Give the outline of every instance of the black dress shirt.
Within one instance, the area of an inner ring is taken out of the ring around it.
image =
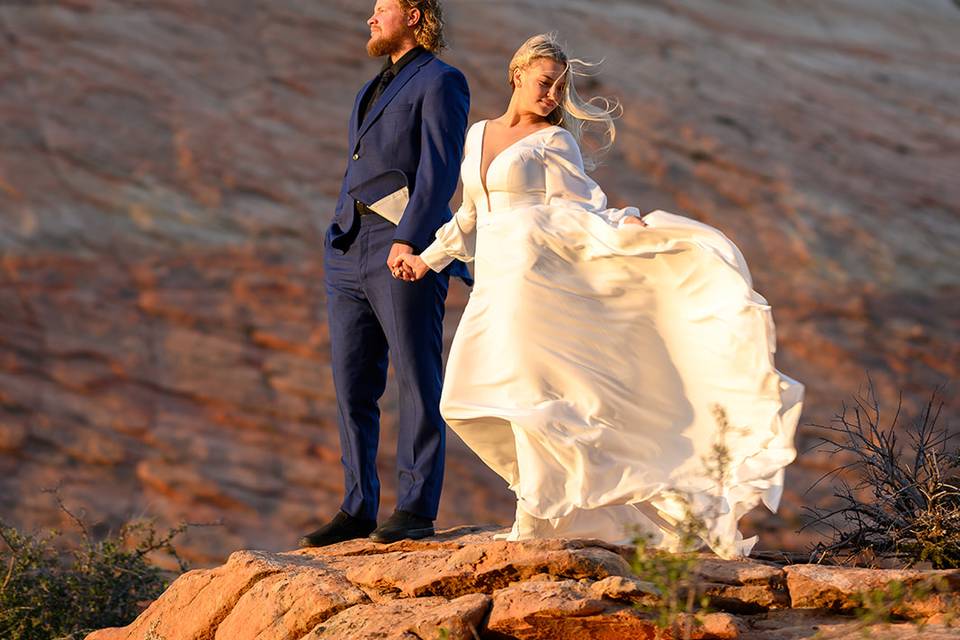
[[[422,47],[417,46],[406,53],[394,63],[389,56],[388,57],[371,91],[363,98],[359,111],[359,123],[362,124],[371,107],[376,104],[377,101],[386,89],[389,84],[400,72],[400,71],[423,51]]]

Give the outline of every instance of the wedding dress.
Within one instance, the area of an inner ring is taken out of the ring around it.
[[[636,208],[609,209],[603,192],[585,172],[578,146],[571,134],[557,125],[538,130],[509,146],[490,162],[485,181],[480,178],[484,121],[469,129],[462,169],[463,205],[420,257],[435,271],[457,259],[475,262],[475,284],[455,335],[446,368],[440,411],[449,425],[478,456],[504,479],[517,497],[516,519],[507,540],[547,537],[589,537],[624,543],[641,534],[665,549],[679,545],[678,523],[691,514],[706,525],[702,540],[724,557],[747,555],[757,538],[743,539],[736,522],[761,502],[774,511],[781,497],[784,467],[795,458],[794,435],[801,408],[804,387],[774,367],[775,336],[770,307],[752,288],[751,276],[740,250],[714,227],[660,210],[642,217],[648,226],[621,224],[626,216],[640,216]],[[731,427],[722,429],[720,409]]]

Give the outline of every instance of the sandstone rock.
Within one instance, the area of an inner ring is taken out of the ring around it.
[[[0,452],[13,453],[21,449],[26,442],[29,435],[29,431],[25,425],[15,422],[4,422],[0,421]]]
[[[383,545],[359,539],[327,547],[280,553],[246,551],[234,553],[223,567],[184,574],[128,627],[95,631],[87,640],[232,640],[371,639],[419,640],[437,638],[504,640],[610,640],[663,638],[665,631],[656,627],[662,603],[653,586],[624,570],[623,557],[601,542],[578,540],[495,541],[491,527],[463,527],[442,532],[434,538]],[[796,605],[817,609],[773,609],[756,614],[742,614],[745,604],[761,605],[736,597],[713,601],[711,613],[681,614],[672,623],[673,635],[698,640],[807,640],[822,631],[824,638],[856,638],[866,626],[846,609],[848,603],[827,590],[885,584],[891,578],[914,584],[924,576],[941,575],[949,588],[956,588],[956,572],[897,572],[794,565],[786,569]],[[735,591],[753,587],[769,589],[783,578],[779,567],[748,561],[724,561],[704,555],[701,560],[698,591],[721,586]],[[934,610],[947,612],[944,599],[915,600],[906,613],[930,622],[919,637],[914,625],[893,624],[882,628],[880,637],[939,640],[960,635],[948,627],[952,613],[932,618],[920,614]]]
[[[495,592],[487,628],[491,638],[517,638],[521,640],[573,640],[579,638],[595,638],[599,640],[610,640],[628,637],[651,638],[655,625],[635,608],[597,598],[590,587],[573,580],[560,581],[541,581],[515,584]]]
[[[491,542],[493,533],[502,531],[502,527],[492,526],[462,526],[437,531],[435,537],[419,540],[403,540],[389,544],[378,543],[365,538],[351,540],[324,547],[303,549],[290,553],[322,557],[328,556],[341,557],[372,555],[394,552],[411,552],[444,549],[453,552],[482,543]],[[474,551],[467,551],[467,553],[482,554],[482,550],[478,548]]]
[[[716,612],[704,615],[701,620],[702,628],[693,632],[704,638],[709,638],[719,640],[735,640],[740,637],[747,627],[740,619],[728,613],[722,612]]]
[[[113,431],[103,432],[83,430],[66,434],[60,441],[62,449],[77,461],[89,465],[103,465],[107,466],[121,464],[126,458],[126,452],[122,443]]]
[[[826,640],[862,640],[869,637],[878,640],[955,640],[960,637],[960,629],[939,625],[920,626],[914,623],[902,623],[867,625],[849,616],[839,616],[819,610],[787,610],[774,611],[749,618],[748,628],[741,637],[751,640],[810,640],[816,638]]]
[[[877,590],[890,591],[891,583],[899,583],[904,589],[905,595],[894,610],[896,614],[914,618],[925,618],[941,612],[960,610],[960,570],[936,571],[865,569],[812,565],[792,565],[785,568],[792,607],[797,609],[808,608],[822,608],[840,610],[852,610],[862,606],[861,594]],[[916,595],[910,592],[920,589]]]
[[[616,576],[609,576],[590,585],[590,592],[594,597],[615,600],[624,600],[636,603],[649,603],[655,600],[660,594],[653,584],[638,579],[634,577]]]
[[[375,639],[390,640],[473,640],[489,607],[490,598],[482,594],[469,594],[453,600],[437,597],[395,600],[387,603],[355,606],[318,625],[302,640],[339,640],[348,638],[359,640]]]
[[[319,565],[306,564],[300,568],[294,568],[263,578],[244,594],[216,630],[215,640],[283,640],[303,637],[317,625],[343,610],[369,601],[365,594],[339,573]]]
[[[562,578],[621,576],[631,575],[629,566],[621,556],[606,549],[585,546],[581,543],[558,540],[532,540],[520,542],[492,541],[478,542],[455,551],[445,548],[417,551],[393,551],[351,559],[344,572],[355,583],[382,593],[409,596],[440,595],[451,597],[477,591],[489,593],[512,582],[543,573]]]
[[[769,564],[748,560],[723,560],[705,555],[700,558],[697,571],[700,580],[699,593],[709,597],[712,606],[741,613],[756,613],[773,608],[781,608],[789,605],[789,596],[786,588],[785,575],[782,568]]]
[[[495,592],[491,612],[487,624],[487,633],[492,639],[518,638],[522,640],[578,640],[584,638],[607,640],[630,638],[656,638],[659,632],[652,615],[635,607],[597,597],[598,593],[607,592],[615,579],[607,578],[605,585],[598,582],[590,584],[574,581],[540,581],[519,583]],[[745,628],[743,623],[729,613],[710,613],[695,620],[693,616],[680,616],[676,629],[692,639],[736,640]]]
[[[149,630],[169,640],[199,640],[211,638],[219,625],[230,613],[244,595],[261,580],[281,571],[282,563],[277,561],[276,557],[261,552],[242,551],[232,554],[225,565],[216,569],[191,571],[178,578],[167,591],[130,625],[122,630],[112,629],[95,632],[87,636],[87,640],[141,640]]]

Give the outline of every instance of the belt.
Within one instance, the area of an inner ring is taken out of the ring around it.
[[[376,212],[371,209],[365,204],[359,201],[354,200],[354,207],[356,214],[361,216],[366,215],[376,214]]]

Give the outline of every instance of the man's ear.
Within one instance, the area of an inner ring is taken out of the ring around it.
[[[420,21],[421,17],[421,13],[419,9],[413,7],[410,11],[408,18],[408,22],[407,20],[408,27],[413,27],[417,25]]]

